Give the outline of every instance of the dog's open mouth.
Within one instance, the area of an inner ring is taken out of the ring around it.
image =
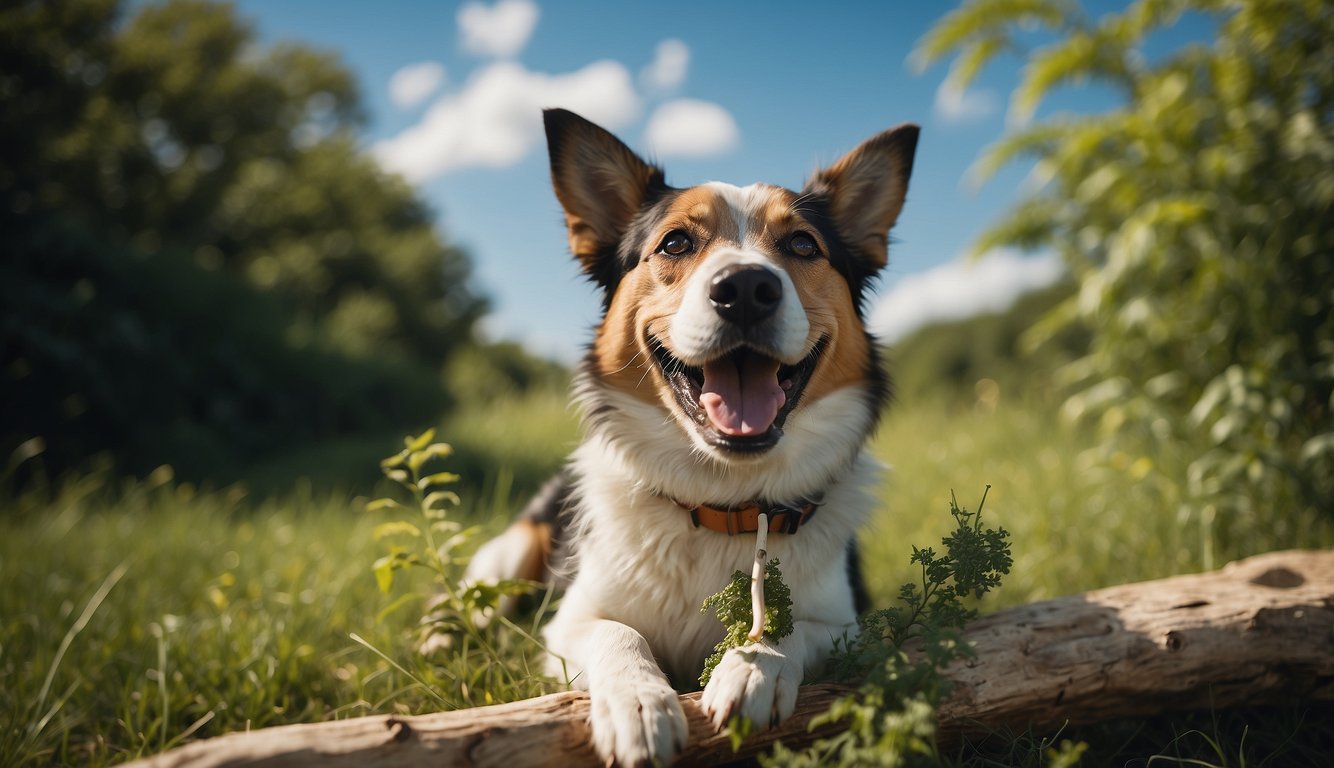
[[[747,346],[740,346],[700,366],[690,366],[673,356],[662,343],[651,340],[654,358],[684,414],[708,443],[716,447],[735,452],[760,452],[772,448],[780,440],[785,419],[798,404],[825,345],[823,337],[802,360],[793,365],[785,365],[775,358]]]

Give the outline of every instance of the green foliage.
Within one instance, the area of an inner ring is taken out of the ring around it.
[[[753,618],[750,575],[739,570],[734,572],[731,580],[721,591],[707,598],[701,607],[701,612],[706,612],[711,608],[725,628],[724,638],[715,646],[715,651],[706,660],[699,681],[701,687],[707,685],[713,670],[722,659],[727,650],[747,644]],[[771,640],[779,640],[791,634],[794,628],[791,607],[792,603],[790,589],[783,581],[778,559],[766,562],[763,587],[765,615],[763,634]]]
[[[987,493],[975,513],[958,506],[951,493],[950,512],[955,529],[941,541],[945,551],[938,554],[933,548],[914,548],[910,561],[920,569],[920,579],[901,586],[898,606],[870,612],[861,619],[861,631],[856,640],[836,651],[831,664],[837,678],[858,682],[858,692],[834,703],[828,712],[812,721],[812,727],[833,722],[847,726],[843,732],[821,740],[799,753],[779,747],[764,764],[801,766],[852,765],[900,766],[935,756],[935,707],[949,690],[941,671],[952,662],[970,657],[971,649],[959,640],[959,631],[977,612],[967,601],[979,598],[998,586],[1013,564],[1006,529],[983,528],[981,514]]]
[[[7,449],[35,434],[47,437],[43,460],[51,470],[71,466],[101,451],[114,450],[121,470],[143,474],[168,461],[183,478],[235,479],[251,463],[294,444],[328,440],[345,433],[385,429],[437,411],[443,400],[432,378],[405,361],[382,361],[375,366],[359,363],[326,344],[296,345],[283,337],[286,309],[276,297],[258,292],[235,275],[210,273],[170,251],[147,256],[123,246],[101,242],[89,231],[68,226],[34,229],[0,266],[0,300],[7,367],[0,372],[5,412],[0,448]],[[19,232],[9,231],[9,243],[19,242]]]
[[[1094,21],[1070,3],[978,0],[949,15],[923,42],[917,56],[923,63],[956,54],[953,76],[962,85],[993,55],[1039,39],[1010,108],[1020,125],[981,162],[984,174],[1018,157],[1034,157],[1046,187],[980,240],[979,250],[1003,243],[1051,247],[1062,253],[1079,283],[1078,293],[1047,322],[1048,329],[1079,323],[1093,332],[1089,353],[1065,372],[1076,393],[1065,403],[1067,416],[1097,421],[1105,437],[1103,456],[1108,464],[1144,468],[1137,480],[1159,497],[1159,504],[1198,521],[1229,547],[1273,526],[1309,527],[1334,495],[1334,233],[1334,178],[1326,171],[1334,160],[1334,132],[1329,124],[1334,95],[1334,17],[1322,0],[1143,0]],[[1088,80],[1110,83],[1124,94],[1124,103],[1097,116],[1055,117],[1023,126],[1054,87]],[[1217,22],[1217,38],[1161,55],[1146,54],[1148,37],[1188,12]]]
[[[449,519],[446,509],[460,505],[461,499],[456,493],[443,487],[457,483],[459,476],[449,472],[424,473],[423,468],[428,463],[450,457],[454,451],[449,444],[433,442],[436,430],[430,429],[418,436],[405,438],[403,450],[379,463],[385,478],[405,488],[412,496],[415,505],[410,509],[393,498],[385,497],[370,501],[365,511],[373,513],[391,510],[414,514],[420,518],[415,523],[400,519],[376,525],[374,536],[377,540],[405,533],[425,544],[422,554],[402,545],[394,545],[389,553],[375,562],[373,570],[380,589],[387,593],[392,589],[395,571],[414,566],[424,567],[433,573],[433,580],[441,582],[442,588],[451,589],[456,550],[476,534],[476,528],[465,529],[456,521]]]
[[[409,593],[395,601],[382,615],[415,603],[426,616],[420,621],[418,649],[434,661],[428,679],[412,678],[433,693],[442,687],[450,698],[467,698],[471,693],[484,697],[481,703],[498,701],[491,691],[524,690],[541,693],[553,682],[528,668],[528,659],[541,651],[533,631],[546,613],[540,609],[527,630],[498,612],[502,599],[531,594],[538,585],[518,580],[461,583],[466,557],[463,553],[479,530],[476,526],[466,528],[447,514],[462,501],[450,487],[460,479],[456,473],[427,469],[454,453],[449,444],[434,442],[435,430],[404,439],[404,449],[379,463],[386,478],[408,491],[414,501],[411,508],[388,496],[367,503],[367,513],[398,512],[411,518],[386,521],[375,526],[373,538],[395,540],[388,553],[376,560],[371,568],[381,592],[392,592],[398,571],[423,568],[430,574],[429,591]]]
[[[38,436],[52,448],[43,459],[51,472],[74,466],[106,450],[129,472],[144,473],[169,460],[186,476],[234,480],[240,466],[266,452],[365,430],[402,427],[437,417],[449,402],[438,381],[439,364],[466,341],[482,305],[468,284],[469,261],[435,232],[432,213],[402,180],[386,176],[357,146],[362,111],[354,80],[334,55],[293,44],[259,45],[256,34],[228,5],[194,0],[132,5],[127,20],[114,0],[75,0],[59,3],[14,3],[0,9],[0,144],[7,154],[0,173],[0,399],[5,405],[0,452]]]

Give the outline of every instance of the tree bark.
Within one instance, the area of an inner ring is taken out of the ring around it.
[[[1297,698],[1334,699],[1334,551],[1291,551],[1266,554],[1231,564],[1219,571],[1120,586],[999,611],[975,621],[964,634],[977,655],[946,670],[956,688],[939,710],[941,740],[948,742],[977,729],[1037,727]],[[196,742],[134,764],[143,768],[227,766],[459,766],[598,765],[589,743],[587,694],[567,692],[504,705],[412,717],[382,716],[271,728]],[[795,714],[775,730],[750,737],[735,754],[727,735],[714,733],[698,705],[698,692],[680,697],[690,723],[690,741],[682,764],[703,765],[735,761],[762,752],[777,739],[794,748],[837,729],[836,725],[808,731],[809,722],[850,689],[835,685],[803,686]]]

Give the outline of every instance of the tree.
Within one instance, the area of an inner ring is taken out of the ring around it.
[[[437,234],[433,213],[402,180],[385,174],[356,146],[362,111],[354,79],[333,54],[290,43],[261,48],[253,31],[228,5],[197,0],[138,5],[126,21],[116,0],[70,0],[58,3],[16,2],[0,11],[0,291],[0,452],[36,436],[46,439],[49,469],[69,467],[105,450],[126,470],[143,471],[165,461],[225,480],[235,465],[300,442],[361,430],[409,428],[437,417],[447,402],[439,381],[440,367],[460,344],[467,344],[483,303],[471,289],[468,257]]]
[[[1037,41],[1011,102],[1012,129],[979,163],[984,175],[1019,157],[1033,157],[1045,185],[981,238],[978,250],[1004,243],[1054,248],[1062,254],[1079,283],[1079,292],[1047,321],[1046,328],[1085,323],[1094,332],[1090,353],[1068,371],[1079,388],[1064,406],[1071,415],[1097,417],[1107,438],[1107,455],[1152,489],[1234,540],[1259,525],[1299,526],[1334,506],[1334,211],[1334,135],[1330,121],[1334,98],[1334,12],[1324,0],[1138,0],[1122,12],[1091,20],[1077,6],[1058,0],[974,0],[943,18],[923,41],[916,55],[926,63],[954,55],[950,76],[956,87],[967,85],[989,60]],[[1124,101],[1100,115],[1031,117],[1054,88],[1088,79],[1112,85]],[[1158,57],[1145,50],[1153,32],[1178,21],[1186,13],[1217,23],[1217,37]]]

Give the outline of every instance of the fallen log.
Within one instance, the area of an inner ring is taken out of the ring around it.
[[[1044,726],[1299,698],[1334,700],[1334,551],[1285,551],[1253,557],[1212,572],[1132,584],[1007,609],[976,620],[965,633],[977,656],[946,671],[955,684],[954,694],[939,710],[941,737],[947,741],[979,728]],[[588,696],[570,691],[514,703],[420,716],[377,716],[271,728],[195,742],[133,764],[142,768],[229,766],[558,766],[599,764],[588,743]],[[788,747],[810,743],[832,727],[809,731],[807,724],[849,689],[835,685],[803,686],[796,714],[777,729],[748,738],[736,754],[727,735],[714,733],[698,704],[698,692],[681,696],[690,724],[690,743],[682,762],[691,765],[719,764],[758,754],[780,738]]]

